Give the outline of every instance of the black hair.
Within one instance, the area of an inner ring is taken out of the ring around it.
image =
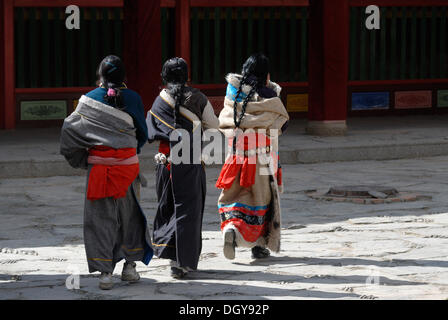
[[[121,110],[125,108],[122,95],[121,89],[124,84],[125,74],[125,70],[124,65],[120,58],[114,55],[109,55],[103,59],[98,68],[98,74],[99,80],[107,92],[104,98],[106,102],[116,108]],[[112,89],[114,91],[109,91]]]
[[[234,106],[234,124],[238,129],[245,115],[246,109],[248,103],[256,92],[266,84],[268,73],[269,75],[269,59],[262,53],[257,53],[250,56],[243,65],[242,72],[242,79],[239,86],[235,99]],[[238,104],[237,100],[242,91],[243,85],[248,85],[252,87],[248,95],[244,99],[242,107],[242,112],[238,118],[237,105]]]
[[[177,120],[179,116],[179,111],[180,107],[183,103],[185,85],[188,79],[188,66],[185,60],[179,57],[175,57],[170,59],[165,62],[163,66],[161,75],[163,80],[167,87],[168,92],[175,99],[174,126],[177,129]]]

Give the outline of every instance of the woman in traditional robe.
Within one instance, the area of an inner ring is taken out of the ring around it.
[[[202,148],[202,129],[218,128],[218,120],[211,105],[206,96],[196,89],[186,85],[188,77],[188,66],[183,58],[172,58],[165,62],[162,71],[162,78],[166,86],[155,100],[151,109],[147,115],[147,121],[150,143],[157,141],[159,145],[159,153],[155,156],[156,162],[156,185],[158,201],[157,213],[154,221],[153,246],[157,257],[170,260],[171,274],[174,278],[182,278],[190,271],[196,270],[202,247],[201,231],[206,191],[206,178],[204,166],[200,159],[193,158],[197,150],[193,150],[194,145],[199,146],[199,156]],[[173,160],[179,154],[170,154],[183,143],[190,150],[182,150],[188,158],[181,161]]]
[[[100,271],[99,288],[106,290],[111,289],[114,284],[112,274],[116,264],[123,259],[126,259],[121,276],[121,280],[134,282],[140,280],[135,261],[141,261],[147,265],[151,259],[153,254],[146,218],[139,204],[137,193],[140,186],[138,153],[147,140],[147,129],[142,100],[137,93],[127,88],[124,83],[125,73],[122,61],[117,56],[107,56],[101,63],[98,70],[100,86],[80,98],[77,108],[64,122],[61,133],[60,150],[72,167],[87,169],[87,186],[84,213],[84,240],[89,272]]]
[[[279,96],[281,91],[280,86],[269,80],[269,59],[262,54],[253,54],[243,65],[242,74],[228,74],[226,78],[228,85],[223,109],[219,115],[220,129],[228,139],[230,151],[216,184],[222,191],[218,201],[218,207],[221,219],[221,227],[224,237],[224,256],[228,259],[235,259],[235,247],[246,247],[252,249],[252,258],[264,258],[270,255],[269,249],[275,252],[280,251],[280,224],[281,220],[279,196],[279,187],[281,187],[281,169],[278,163],[278,143],[277,138],[286,128],[289,118],[288,114]]]

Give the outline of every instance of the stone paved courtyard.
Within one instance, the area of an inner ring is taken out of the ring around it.
[[[407,160],[341,162],[284,166],[285,192],[282,196],[283,221],[282,240],[282,251],[265,260],[255,261],[250,258],[250,250],[238,249],[236,259],[230,262],[223,257],[216,203],[219,192],[213,187],[219,171],[214,168],[207,169],[208,193],[203,231],[203,251],[198,271],[190,274],[188,279],[180,281],[171,279],[167,261],[155,258],[148,267],[138,264],[142,279],[138,284],[122,283],[119,278],[122,262],[115,269],[116,285],[112,291],[100,291],[97,286],[97,274],[88,275],[82,236],[83,194],[86,180],[83,176],[0,180],[1,217],[0,232],[0,299],[275,299],[448,299],[448,157],[429,158]],[[329,187],[344,184],[350,185],[369,184],[382,185],[395,188],[401,192],[417,193],[424,196],[420,201],[376,204],[359,204],[347,202],[321,201],[309,198],[305,193],[310,190],[324,190]],[[156,204],[153,173],[147,170],[148,188],[142,190],[142,205],[151,223],[154,217]],[[81,273],[79,290],[68,290],[65,285],[68,275],[77,272]]]

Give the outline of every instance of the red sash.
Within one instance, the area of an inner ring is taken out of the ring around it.
[[[229,189],[232,185],[238,174],[241,173],[239,182],[240,186],[248,188],[252,186],[255,182],[256,170],[256,158],[261,149],[265,149],[270,146],[270,140],[265,134],[249,133],[238,137],[234,146],[233,143],[234,138],[230,138],[229,141],[230,147],[234,149],[232,156],[228,157],[222,168],[220,175],[216,184],[216,187],[220,189]]]
[[[136,148],[130,148],[116,149],[100,146],[89,150],[89,155],[96,160],[88,163],[94,163],[89,176],[87,195],[87,200],[96,200],[104,198],[112,197],[116,199],[125,197],[130,186],[137,177],[139,173],[139,164],[136,155]],[[99,158],[104,158],[104,162],[100,164]],[[119,163],[122,159],[122,164]]]

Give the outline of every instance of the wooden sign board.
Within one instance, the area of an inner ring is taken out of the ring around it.
[[[287,95],[287,111],[290,112],[308,112],[309,105],[308,100],[308,94],[291,94]]]
[[[376,110],[385,110],[389,109],[390,105],[390,92],[356,92],[352,94],[352,111]]]
[[[41,100],[42,101],[21,101],[20,106],[20,120],[27,121],[34,120],[32,121],[41,120],[61,120],[67,118],[67,102],[64,100],[49,100],[45,101]]]
[[[428,108],[432,108],[432,91],[428,90],[423,91],[403,91],[395,92],[395,109],[409,109]]]
[[[448,90],[439,90],[437,93],[437,100],[438,98],[437,105],[439,107],[448,107]]]

